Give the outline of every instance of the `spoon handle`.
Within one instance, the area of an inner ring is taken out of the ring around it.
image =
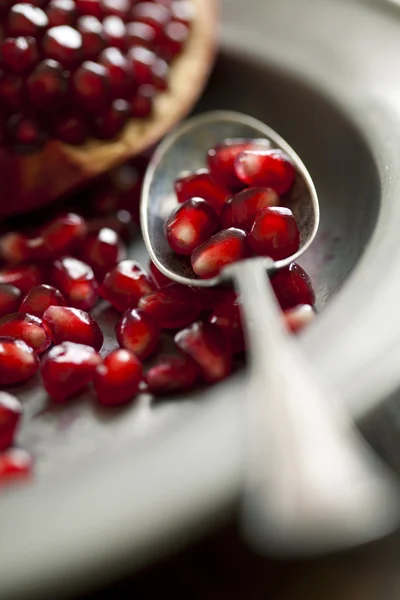
[[[243,509],[243,526],[245,535],[259,550],[279,555],[301,555],[322,553],[362,544],[382,536],[395,528],[400,519],[400,502],[399,489],[394,477],[378,458],[355,427],[342,402],[324,387],[295,343],[285,331],[280,311],[261,260],[251,259],[232,266],[232,272],[238,292],[242,294],[244,322],[250,351],[251,373],[247,413],[248,436]]]

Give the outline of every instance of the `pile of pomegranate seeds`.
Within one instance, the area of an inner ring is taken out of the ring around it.
[[[295,180],[295,170],[289,158],[283,151],[270,148],[269,140],[228,139],[209,150],[207,158],[209,170],[203,169],[175,180],[175,191],[179,205],[166,220],[164,230],[169,245],[176,254],[189,256],[194,273],[203,279],[216,276],[224,266],[253,255],[267,256],[277,261],[291,256],[298,251],[300,244],[300,234],[293,212],[285,205],[291,199],[280,197],[290,192]]]
[[[51,402],[63,404],[90,388],[100,404],[111,408],[124,405],[134,400],[143,389],[157,396],[185,392],[198,385],[215,383],[227,377],[239,363],[245,349],[240,310],[241,300],[233,290],[221,288],[197,289],[172,283],[149,261],[147,268],[129,256],[128,247],[135,230],[131,223],[137,222],[140,192],[147,159],[141,156],[107,174],[89,190],[67,200],[66,205],[31,216],[27,229],[12,231],[10,224],[5,224],[0,240],[0,388],[23,384],[32,378],[45,389]],[[177,181],[177,193],[182,203],[166,225],[166,232],[175,250],[190,258],[200,275],[208,277],[229,262],[251,255],[254,244],[275,244],[290,254],[298,244],[297,227],[287,207],[279,207],[283,172],[287,188],[293,177],[288,164],[278,166],[276,153],[272,157],[273,187],[245,187],[235,169],[237,157],[254,151],[265,162],[269,150],[267,142],[235,140],[209,151],[209,169]],[[297,332],[314,318],[314,294],[309,277],[297,263],[273,275],[271,283],[282,310],[282,320],[289,331]],[[22,408],[14,395],[0,391],[0,485],[26,477],[32,470],[32,459],[26,451],[13,446]],[[121,347],[108,353],[103,349],[102,313],[107,314],[107,331],[113,318],[116,342]],[[51,0],[52,19],[66,14],[75,3],[71,0]],[[83,3],[95,12],[99,6],[96,0]],[[140,29],[131,27],[131,35],[139,35]]]
[[[168,88],[170,64],[181,52],[190,34],[191,22],[195,15],[192,0],[125,0],[121,2],[110,0],[47,0],[41,1],[9,0],[0,4],[0,78],[0,103],[4,117],[1,121],[0,139],[4,145],[17,151],[29,152],[37,150],[52,138],[70,144],[81,144],[88,138],[111,139],[120,133],[130,118],[145,118],[151,115],[154,97]]]

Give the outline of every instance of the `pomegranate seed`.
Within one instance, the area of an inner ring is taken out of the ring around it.
[[[18,37],[16,38],[7,38],[1,46],[1,56],[2,62],[14,72],[19,73],[29,70],[38,62],[38,52],[36,40],[32,37]]]
[[[31,347],[39,354],[44,352],[52,343],[52,339],[46,326],[40,317],[25,313],[17,312],[3,316],[0,320],[0,338],[9,337],[22,340]]]
[[[127,56],[131,63],[131,67],[135,75],[135,79],[139,85],[148,84],[153,84],[153,68],[157,58],[153,51],[143,47],[136,46],[129,49]]]
[[[241,302],[232,291],[229,296],[217,306],[209,318],[209,322],[222,330],[230,341],[232,351],[234,354],[242,352],[245,348],[241,318],[241,309],[240,311]]]
[[[141,85],[138,89],[136,94],[131,102],[131,112],[133,117],[138,118],[145,118],[151,115],[153,108],[153,102],[156,91],[153,85]]]
[[[218,229],[219,223],[218,217],[213,209],[206,201],[199,198],[192,198],[177,207],[167,220],[164,227],[166,237],[171,248],[178,254],[190,255],[195,249],[209,239],[212,234]]]
[[[137,22],[126,23],[126,37],[125,41],[127,49],[134,46],[138,46],[147,48],[153,50],[155,46],[156,42],[156,33],[155,28],[145,23]]]
[[[130,8],[130,4],[131,4],[129,0],[103,0],[102,4],[106,15],[114,15],[118,16],[123,19],[127,16]]]
[[[53,340],[57,344],[67,341],[91,346],[96,350],[100,350],[103,344],[104,336],[99,326],[93,317],[88,313],[84,311],[70,307],[53,305],[46,309],[43,315],[43,320],[48,326],[52,334]]]
[[[294,262],[289,267],[279,270],[271,279],[271,284],[281,308],[285,310],[293,308],[298,305],[305,304],[313,306],[315,301],[315,296],[309,276],[307,274],[301,266]]]
[[[44,246],[49,258],[56,257],[74,250],[80,241],[85,235],[87,231],[86,223],[80,215],[71,212],[64,215],[56,217],[41,230],[41,235],[44,241]]]
[[[41,370],[44,387],[53,401],[60,403],[64,402],[83,390],[94,379],[97,367],[101,364],[102,360],[99,354],[90,346],[69,342],[65,342],[52,348],[43,360]]]
[[[6,71],[0,71],[0,99],[2,99],[5,105],[13,109],[20,109],[24,104],[24,82],[22,78]]]
[[[42,317],[47,308],[51,306],[65,306],[66,302],[64,297],[59,290],[52,286],[44,284],[42,284],[32,288],[24,298],[20,306],[19,311],[31,314],[38,317]]]
[[[139,359],[143,360],[152,354],[158,343],[160,335],[159,327],[154,319],[148,314],[142,310],[134,309],[128,309],[121,317],[116,326],[116,336],[120,346],[129,350],[135,354]]]
[[[213,180],[207,170],[201,169],[194,173],[180,178],[175,181],[175,190],[178,198],[178,202],[182,203],[193,198],[201,198],[210,204],[217,214],[220,214],[224,204],[230,195],[228,191]]]
[[[98,367],[94,381],[94,385],[100,403],[107,406],[117,406],[126,404],[135,398],[138,392],[143,372],[142,365],[136,356],[127,350],[123,349],[117,349],[109,354],[104,360],[104,363]]]
[[[29,99],[33,102],[35,106],[41,110],[47,110],[53,108],[62,106],[65,101],[68,88],[68,75],[60,63],[51,59],[47,59],[39,63],[27,80],[27,84]]]
[[[98,288],[93,271],[90,266],[83,262],[72,257],[65,257],[54,262],[52,272],[52,282],[65,296],[74,308],[78,308],[82,310],[90,310],[96,303],[98,299]]]
[[[194,19],[196,15],[196,7],[191,0],[174,0],[171,5],[171,10],[172,18],[177,21],[181,22],[189,26]]]
[[[188,27],[184,24],[178,21],[172,21],[166,25],[163,38],[160,45],[160,53],[166,61],[170,61],[182,51],[183,47],[187,40],[190,32]]]
[[[82,36],[78,31],[67,25],[62,25],[64,26],[53,27],[48,30],[45,35],[43,41],[43,50],[45,55],[49,58],[55,59],[63,65],[72,67],[80,61],[82,53]]]
[[[25,236],[17,232],[10,232],[0,238],[0,258],[8,263],[17,264],[28,260],[30,256],[28,240]]]
[[[10,337],[0,337],[0,385],[7,385],[18,384],[30,378],[35,374],[39,367],[39,359],[35,351],[24,341],[20,339],[14,339]]]
[[[75,24],[77,13],[75,4],[73,0],[51,0],[47,7],[46,11],[49,21],[49,26],[53,27],[65,25],[73,26]]]
[[[196,362],[205,381],[211,383],[224,379],[230,374],[231,368],[232,358],[228,340],[220,328],[208,323],[197,322],[176,334],[175,339],[175,343],[182,352],[188,355]]]
[[[157,286],[161,288],[171,283],[171,280],[161,272],[151,260],[149,262],[149,269],[153,278],[157,284]]]
[[[93,16],[100,20],[102,20],[104,16],[104,12],[103,5],[101,0],[75,0],[76,7],[79,15],[88,15]]]
[[[8,18],[8,25],[7,29],[10,36],[33,36],[34,38],[38,38],[48,26],[48,19],[45,12],[40,8],[28,4],[18,3],[11,7]]]
[[[100,21],[95,16],[83,16],[78,19],[77,27],[82,37],[82,49],[83,55],[86,60],[94,60],[104,48],[106,44],[103,27]]]
[[[155,285],[149,274],[134,260],[124,260],[114,267],[105,277],[100,289],[101,296],[114,306],[117,310],[122,312],[129,308],[135,308],[142,296],[151,292],[155,289]]]
[[[106,140],[115,138],[122,130],[130,118],[131,111],[129,103],[123,99],[115,99],[109,107],[104,109],[100,114],[95,117],[93,124],[94,131],[97,138]]]
[[[112,269],[122,257],[124,250],[118,235],[114,230],[107,228],[102,228],[97,233],[89,234],[83,242],[79,250],[79,257],[85,262],[91,266],[97,278],[102,280],[108,271]]]
[[[269,149],[271,145],[269,141],[265,139],[249,140],[238,138],[228,138],[221,144],[219,144],[209,150],[207,156],[208,166],[212,177],[223,186],[229,189],[242,188],[244,183],[237,177],[235,170],[235,161],[241,152],[246,150],[263,149]]]
[[[160,91],[164,91],[167,90],[168,86],[169,64],[165,60],[161,58],[157,58],[152,67],[152,80],[155,88]]]
[[[100,62],[106,67],[110,84],[111,94],[113,98],[126,98],[128,95],[132,86],[132,78],[129,60],[125,57],[119,49],[110,47],[104,50],[99,57]]]
[[[42,269],[35,265],[21,265],[16,267],[6,267],[0,270],[0,284],[4,283],[13,285],[19,289],[24,294],[28,293],[31,288],[42,283],[43,279],[43,273]]]
[[[47,139],[46,135],[38,121],[34,117],[23,114],[15,114],[6,122],[5,133],[8,145],[17,151],[34,151],[38,150],[43,146]]]
[[[153,26],[156,32],[157,40],[158,41],[162,39],[164,30],[166,25],[171,19],[171,13],[169,9],[161,4],[157,4],[150,2],[141,2],[133,6],[131,14],[132,20],[141,22]]]
[[[126,33],[125,26],[123,21],[120,17],[116,16],[107,16],[103,21],[104,35],[108,46],[119,48],[120,50],[124,50],[125,44],[125,39]]]
[[[204,278],[210,278],[215,276],[227,265],[238,261],[249,256],[249,252],[246,241],[246,233],[240,229],[230,228],[221,231],[217,233],[206,242],[200,246],[192,253],[191,260],[192,268],[197,275]]]
[[[16,429],[22,413],[22,405],[16,397],[6,392],[0,392],[0,451],[3,451],[9,448],[12,444]]]
[[[53,128],[56,138],[63,142],[70,144],[79,145],[85,141],[89,134],[87,125],[81,115],[72,113],[68,113],[60,117],[57,114],[57,119],[53,125]]]
[[[253,225],[257,214],[263,209],[267,207],[276,206],[279,202],[279,197],[273,189],[269,188],[248,188],[236,194],[225,203],[221,213],[221,223],[224,228],[236,227],[249,232]]]
[[[5,283],[0,283],[0,317],[17,311],[20,304],[22,294],[20,290],[15,286],[11,284]]]
[[[239,154],[235,161],[235,173],[242,182],[251,186],[260,187],[269,187],[273,189],[280,195],[287,193],[291,188],[294,182],[295,176],[295,170],[288,156],[280,149],[264,150],[257,149],[255,150],[247,150]]]
[[[315,313],[313,309],[310,305],[299,305],[287,310],[283,312],[284,323],[288,330],[293,333],[298,333],[306,326],[315,318]]]
[[[166,355],[160,357],[157,361],[148,371],[146,375],[146,381],[150,392],[159,395],[183,391],[191,389],[194,385],[198,375],[198,370],[194,361],[187,356],[181,355]]]
[[[138,307],[152,317],[162,329],[177,329],[186,326],[194,321],[201,311],[201,305],[200,300],[195,290],[189,286],[185,286],[178,284],[172,283],[143,297],[139,300]]]
[[[108,228],[114,230],[123,241],[127,243],[131,241],[134,235],[132,219],[131,215],[126,210],[119,210],[116,214],[108,217],[105,217],[92,220],[87,223],[89,232],[92,233],[96,233],[103,228]]]
[[[15,448],[12,448],[0,454],[0,486],[4,486],[19,480],[28,478],[30,476],[32,468],[32,459],[28,452],[24,450]]]
[[[268,256],[275,260],[280,260],[288,257],[294,254],[299,249],[300,241],[300,233],[295,219],[291,210],[284,207],[267,207],[257,216],[251,231],[248,236],[248,244],[257,255]]]
[[[76,101],[79,107],[83,107],[84,109],[89,111],[102,109],[107,105],[109,98],[109,83],[107,70],[103,65],[90,61],[85,61],[76,71],[73,78],[73,88]]]

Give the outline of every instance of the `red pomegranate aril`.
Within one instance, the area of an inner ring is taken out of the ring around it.
[[[119,48],[121,50],[125,50],[125,41],[126,31],[124,23],[120,17],[116,16],[107,16],[103,21],[104,35],[108,46]]]
[[[24,298],[19,308],[19,311],[31,314],[42,318],[44,313],[50,306],[65,306],[66,302],[64,297],[59,290],[52,286],[46,284],[42,284],[32,288]],[[9,312],[15,312],[14,310]]]
[[[312,306],[308,305],[299,305],[294,307],[283,312],[283,317],[284,323],[286,327],[290,332],[294,333],[298,333],[312,321],[316,316]]]
[[[48,329],[40,317],[25,313],[17,312],[3,316],[0,320],[0,337],[9,337],[22,340],[31,347],[39,354],[44,352],[53,342]]]
[[[119,49],[110,47],[104,50],[99,57],[100,62],[106,67],[110,84],[110,91],[113,98],[126,98],[132,89],[133,83],[129,60],[122,53]]]
[[[298,251],[300,244],[300,233],[294,215],[290,209],[283,207],[268,207],[261,211],[257,217],[247,239],[249,245],[256,254],[262,256],[267,256],[275,260],[280,260],[291,256]]]
[[[171,14],[173,19],[177,21],[181,22],[189,26],[195,17],[196,15],[196,7],[191,0],[174,0],[171,4]]]
[[[13,267],[5,267],[0,270],[0,284],[4,283],[13,285],[19,289],[24,294],[28,293],[31,288],[42,283],[44,278],[44,274],[42,269],[36,265],[20,265]]]
[[[139,385],[142,379],[143,369],[141,364],[137,357],[126,349],[117,349],[109,354],[104,360],[104,363],[97,368],[94,385],[100,404],[107,406],[119,406],[129,403],[137,394],[139,390]]]
[[[11,284],[5,283],[0,283],[0,317],[12,313],[17,312],[21,301],[22,294],[20,290],[15,286]]]
[[[163,5],[150,2],[141,2],[133,6],[131,14],[132,20],[141,22],[153,26],[156,32],[157,40],[158,41],[162,40],[164,29],[166,25],[171,19],[171,13],[169,9]]]
[[[241,317],[241,311],[240,307],[241,303],[240,298],[237,298],[235,293],[231,292],[231,295],[215,307],[215,309],[208,319],[210,323],[220,328],[230,340],[232,353],[234,354],[242,352],[245,348]]]
[[[168,242],[171,248],[178,254],[189,255],[199,246],[209,239],[212,234],[218,229],[219,224],[219,220],[217,215],[211,206],[204,200],[200,198],[192,198],[177,207],[167,220],[164,227],[164,231]]]
[[[236,194],[225,203],[220,216],[222,226],[225,228],[234,227],[242,229],[249,232],[254,223],[256,217],[259,212],[266,207],[275,206],[279,203],[279,197],[275,191],[270,188],[248,188]]]
[[[32,347],[22,340],[6,336],[0,338],[0,385],[11,385],[20,383],[32,377],[37,371],[39,367],[39,359]]]
[[[165,26],[164,35],[159,47],[159,51],[161,55],[165,60],[170,61],[181,52],[189,36],[190,32],[189,28],[184,24],[178,21],[172,21]]]
[[[41,8],[28,4],[18,3],[11,7],[8,17],[7,28],[8,35],[13,36],[30,36],[37,38],[43,33],[48,26],[48,19],[46,13]]]
[[[156,31],[152,26],[145,23],[137,22],[126,23],[126,36],[125,40],[126,48],[129,49],[130,47],[137,46],[144,47],[153,50],[155,46],[156,42]]]
[[[73,0],[51,0],[46,9],[46,13],[49,20],[49,27],[54,27],[64,25],[74,26],[76,20],[77,14],[75,3]]]
[[[43,51],[46,57],[59,61],[64,66],[72,67],[79,63],[82,55],[82,36],[77,30],[64,24],[63,26],[53,27],[47,31],[43,39]]]
[[[18,399],[14,395],[0,391],[0,452],[7,450],[11,445],[13,441],[18,423],[22,413],[22,406]]]
[[[76,7],[79,15],[88,15],[93,16],[100,20],[102,20],[104,16],[103,4],[101,0],[75,0]]]
[[[225,378],[230,374],[232,366],[232,357],[229,342],[222,330],[214,325],[207,323],[197,322],[176,334],[175,338],[175,342],[179,349],[185,354],[189,355],[196,363],[204,380],[209,383],[216,382]]]
[[[153,67],[158,57],[150,50],[146,48],[138,46],[136,46],[129,49],[127,56],[131,63],[131,67],[133,70],[135,79],[139,85],[149,84],[153,84]]]
[[[68,88],[68,74],[59,62],[51,59],[46,59],[39,63],[27,80],[27,85],[29,98],[38,109],[43,110],[53,109],[62,106],[65,101]]]
[[[313,306],[315,301],[315,296],[309,276],[299,264],[292,262],[289,267],[279,270],[271,279],[271,284],[282,310],[290,309],[303,304]]]
[[[18,109],[23,107],[25,99],[24,91],[24,81],[21,77],[5,71],[0,71],[0,98],[4,103],[7,108]]]
[[[149,269],[153,278],[157,284],[157,286],[161,288],[171,283],[171,280],[161,272],[151,260],[149,262]]]
[[[247,150],[239,154],[235,161],[235,172],[238,178],[244,183],[251,186],[260,187],[269,187],[273,189],[280,195],[287,193],[291,188],[294,182],[295,176],[295,170],[289,158],[286,153],[279,149],[266,150],[256,149],[254,150]]]
[[[106,108],[94,118],[92,125],[93,125],[93,129],[97,138],[103,140],[107,140],[115,138],[122,130],[130,118],[131,111],[129,103],[123,99],[115,99],[110,106]]]
[[[175,181],[175,190],[178,198],[178,202],[182,203],[195,197],[201,198],[210,204],[217,214],[220,214],[223,206],[226,201],[230,196],[229,192],[212,179],[209,173],[206,169],[201,169],[189,175],[180,178]]]
[[[64,342],[61,344],[53,347],[48,353],[43,360],[41,368],[41,372],[44,386],[47,392],[54,402],[63,403],[83,390],[87,385],[93,381],[96,373],[96,369],[102,362],[100,355],[90,346],[68,342]]]
[[[10,264],[17,264],[29,260],[29,250],[28,239],[23,234],[16,232],[8,232],[0,238],[0,259]]]
[[[36,40],[32,37],[28,37],[6,38],[1,47],[1,58],[3,63],[9,68],[16,73],[20,73],[30,69],[38,62],[38,52]]]
[[[96,233],[88,235],[82,243],[79,249],[79,257],[85,262],[91,266],[98,280],[102,280],[108,271],[109,271],[123,258],[124,250],[120,239],[118,235],[114,230],[107,228],[102,228]]]
[[[134,353],[139,359],[143,360],[150,356],[155,349],[159,341],[160,335],[160,330],[155,320],[148,314],[142,310],[136,309],[127,309],[118,322],[115,329],[117,340],[120,346]]]
[[[65,295],[67,302],[71,304],[74,308],[78,308],[82,310],[90,310],[96,303],[98,299],[98,286],[92,268],[84,262],[72,257],[65,257],[54,262],[52,270],[52,283],[56,287]]]
[[[70,113],[64,114],[61,116],[58,115],[52,127],[55,137],[59,140],[68,144],[79,145],[85,141],[89,134],[88,126],[81,114],[75,113]]]
[[[33,462],[29,453],[24,450],[16,448],[11,448],[0,454],[0,487],[14,483],[14,482],[29,478],[32,470]]]
[[[5,123],[5,136],[9,146],[15,150],[13,151],[27,152],[39,150],[47,140],[47,136],[37,119],[31,115],[23,114],[15,114]]]
[[[236,262],[249,256],[249,251],[246,240],[246,232],[235,228],[228,228],[217,233],[193,252],[191,258],[191,262],[193,270],[199,277],[206,278],[210,278],[215,276],[227,265]]]
[[[198,376],[198,369],[195,362],[187,356],[181,355],[167,355],[160,356],[156,363],[148,370],[145,378],[150,392],[156,395],[162,395],[175,392],[179,392],[191,389],[194,385]]]
[[[114,230],[125,243],[129,243],[132,239],[135,233],[135,230],[130,213],[125,210],[119,210],[116,214],[91,220],[87,222],[89,233],[96,233],[103,228],[108,228]]]
[[[151,115],[153,108],[153,104],[154,98],[156,91],[153,85],[148,85],[146,84],[139,87],[134,97],[131,102],[131,112],[133,117],[138,118],[145,118]]]
[[[105,48],[106,42],[102,23],[95,17],[90,15],[80,17],[77,22],[77,27],[82,37],[82,49],[83,57],[87,60],[95,60],[101,51]]]
[[[85,61],[77,70],[73,77],[73,88],[75,100],[78,107],[90,111],[102,109],[108,104],[109,98],[109,84],[108,73],[106,67],[92,61]]]
[[[152,317],[158,324],[161,329],[177,329],[186,326],[194,321],[201,312],[201,305],[200,300],[196,292],[192,287],[172,283],[143,297],[139,300],[138,307]]]
[[[106,15],[114,15],[118,16],[123,19],[127,17],[131,4],[130,0],[102,0],[102,4]]]
[[[98,324],[92,316],[85,311],[65,306],[51,306],[43,313],[43,319],[51,332],[54,342],[57,344],[67,341],[90,346],[96,350],[100,350],[103,344],[104,336]]]
[[[158,91],[163,91],[167,90],[168,86],[169,65],[165,60],[161,58],[157,58],[152,68],[152,77],[153,83],[155,87]]]
[[[259,148],[264,149],[269,149],[271,145],[269,141],[265,139],[260,139],[248,140],[241,138],[228,138],[222,143],[215,146],[209,150],[207,155],[208,167],[213,178],[222,185],[230,189],[240,188],[243,187],[243,182],[237,176],[235,170],[235,161],[239,154],[244,151]]]
[[[82,238],[86,235],[87,231],[85,220],[78,214],[70,212],[70,213],[56,217],[41,230],[41,235],[44,241],[44,246],[49,258],[67,254],[76,248]]]
[[[140,298],[144,295],[153,291],[156,287],[152,279],[143,267],[133,260],[123,260],[117,265],[106,275],[100,288],[100,295],[119,311],[123,312],[129,308],[136,308]]]

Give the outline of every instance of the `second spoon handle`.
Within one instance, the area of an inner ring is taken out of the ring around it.
[[[302,555],[328,552],[362,544],[388,533],[398,525],[400,514],[399,489],[394,477],[369,447],[353,424],[342,402],[323,386],[294,341],[285,332],[280,311],[263,265],[263,260],[251,259],[232,266],[232,272],[238,292],[242,294],[244,323],[250,351],[251,371],[248,404],[247,457],[243,520],[245,534],[260,550],[278,555]]]

